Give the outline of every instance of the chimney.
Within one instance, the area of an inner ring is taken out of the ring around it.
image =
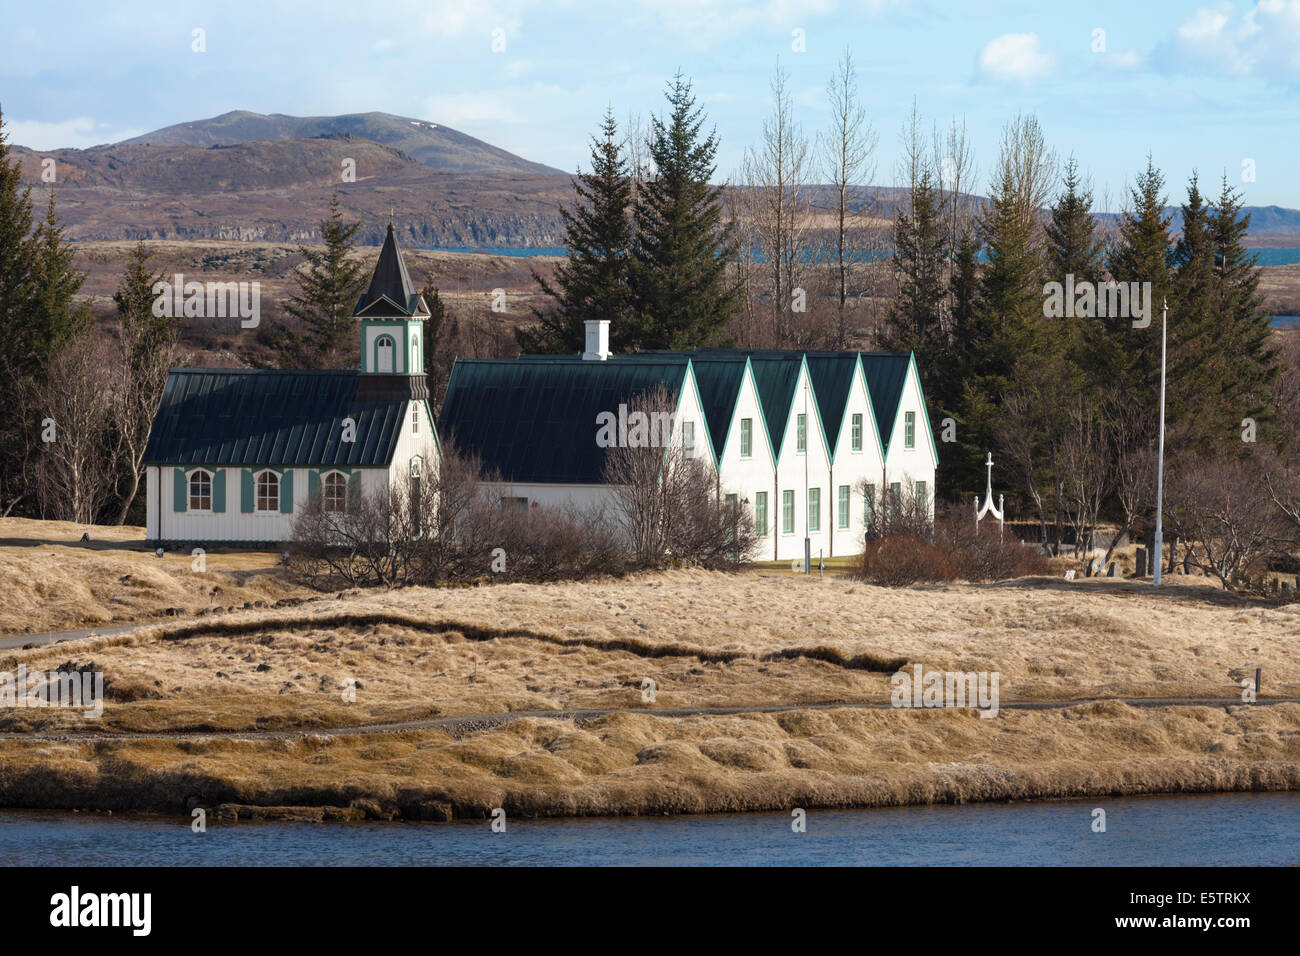
[[[588,361],[603,361],[609,358],[609,320],[586,320],[584,324],[585,328],[585,350],[582,355],[582,359]]]

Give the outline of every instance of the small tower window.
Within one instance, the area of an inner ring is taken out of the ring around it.
[[[376,373],[394,373],[394,342],[391,336],[383,335],[376,341]]]
[[[412,404],[412,434],[419,435],[420,417],[419,404]]]

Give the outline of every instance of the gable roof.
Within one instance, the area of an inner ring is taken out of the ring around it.
[[[883,448],[888,450],[894,425],[911,361],[911,353],[863,353],[859,354]]]
[[[682,355],[596,362],[572,357],[532,357],[527,361],[475,359],[457,359],[447,388],[437,429],[442,441],[481,457],[485,471],[498,474],[503,481],[526,483],[602,484],[606,450],[596,445],[597,415],[604,412],[618,413],[618,407],[662,383],[680,398],[692,363]]]
[[[801,367],[800,354],[796,353],[785,356],[775,353],[755,353],[750,353],[750,361],[766,424],[775,454],[779,455],[794,400]]]
[[[360,317],[367,314],[390,316],[395,314],[405,316],[428,313],[421,296],[415,292],[395,235],[394,226],[390,222],[368,289],[360,298],[353,314]]]
[[[357,402],[358,371],[260,371],[208,369],[172,369],[168,375],[143,462],[158,465],[389,466],[405,419],[407,398]],[[343,420],[350,417],[356,424],[355,441],[342,441]]]
[[[832,457],[835,452],[858,358],[854,353],[809,353],[805,355],[814,394]]]
[[[691,360],[700,401],[715,452],[720,459],[723,452],[735,411],[748,360],[741,356],[718,356],[698,355]]]

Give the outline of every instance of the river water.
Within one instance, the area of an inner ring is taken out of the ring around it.
[[[444,823],[262,823],[212,824],[205,833],[193,834],[188,818],[156,816],[112,816],[36,811],[0,811],[0,859],[15,863],[50,865],[790,865],[1028,865],[1033,866],[1300,865],[1300,793],[1269,793],[1130,798],[840,811],[808,811],[805,832],[793,832],[791,814],[775,813],[665,817],[507,820],[505,833],[494,833],[487,821]],[[1106,832],[1093,832],[1096,808],[1105,810]]]

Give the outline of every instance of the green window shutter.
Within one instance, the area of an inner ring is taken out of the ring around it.
[[[241,471],[241,513],[252,513],[254,510],[254,477],[251,470],[245,469]]]
[[[309,502],[318,498],[321,492],[321,476],[319,471],[308,471],[308,492]]]
[[[293,511],[293,470],[286,469],[281,477],[280,484],[280,512],[284,514],[291,514]]]
[[[174,476],[174,498],[173,509],[175,513],[182,513],[187,511],[188,497],[188,486],[187,477],[183,469],[177,468],[173,470]]]
[[[217,468],[213,473],[212,496],[212,512],[217,513],[224,513],[225,509],[226,487],[226,470]]]
[[[362,472],[356,471],[349,476],[347,487],[347,503],[346,507],[349,512],[354,512],[358,510],[361,499],[361,490]]]

